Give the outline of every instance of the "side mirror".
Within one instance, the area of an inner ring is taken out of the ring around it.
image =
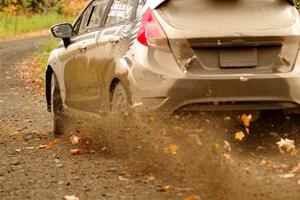
[[[58,24],[53,26],[51,29],[51,31],[54,37],[63,39],[64,45],[66,49],[70,44],[71,42],[71,38],[73,34],[73,28],[71,24],[67,23],[61,23],[63,24]]]

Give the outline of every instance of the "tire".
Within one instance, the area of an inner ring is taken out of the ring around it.
[[[52,124],[52,131],[55,136],[63,134],[64,116],[63,109],[63,105],[60,93],[60,91],[57,79],[53,72],[51,79],[51,106]]]
[[[129,97],[127,92],[125,88],[119,83],[115,86],[115,88],[112,95],[111,102],[111,115],[113,120],[113,124],[114,128],[116,128],[122,131],[126,127],[128,126],[129,121],[129,112],[128,114],[129,108]]]
[[[127,112],[128,111],[129,99],[126,89],[119,83],[115,86],[115,88],[112,95],[111,102],[111,112],[114,113],[123,114]]]

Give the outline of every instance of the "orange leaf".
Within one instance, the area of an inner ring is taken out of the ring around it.
[[[200,197],[195,195],[191,195],[193,196],[189,196],[184,199],[185,200],[200,200]]]
[[[252,115],[251,114],[249,115],[243,114],[241,118],[242,121],[245,127],[249,127],[252,119]]]
[[[148,118],[150,122],[156,121],[154,120],[156,119],[155,116],[151,115],[152,116],[148,116],[150,117]]]
[[[173,154],[173,155],[177,154],[177,151],[179,147],[178,145],[170,145],[169,147],[165,148],[165,152],[168,153]]]
[[[171,185],[168,185],[158,188],[158,191],[165,192],[175,190],[175,187]]]
[[[245,136],[243,132],[241,131],[237,132],[235,135],[235,139],[241,141],[245,138]]]
[[[55,140],[48,142],[47,146],[46,144],[46,149],[48,150],[52,149],[55,145],[59,143],[61,141],[59,139],[55,139]]]
[[[76,156],[80,155],[80,150],[78,149],[72,149],[69,151],[69,155],[72,156]]]

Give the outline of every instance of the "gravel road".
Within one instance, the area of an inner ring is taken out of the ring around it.
[[[75,146],[72,146],[68,139],[61,138],[59,143],[49,150],[36,148],[43,144],[47,144],[55,139],[50,132],[51,128],[50,123],[51,118],[46,108],[44,97],[33,97],[32,93],[22,85],[22,81],[18,79],[15,74],[15,69],[22,61],[30,56],[42,43],[48,37],[44,36],[36,36],[0,42],[0,89],[0,200],[13,199],[23,199],[46,200],[63,199],[65,195],[74,195],[82,199],[165,199],[171,195],[158,191],[157,188],[161,184],[158,180],[153,181],[150,174],[129,174],[126,164],[118,159],[108,157],[95,152],[78,156],[69,156],[69,150],[79,148]]]
[[[137,122],[129,123],[129,127],[120,131],[110,122],[106,128],[93,126],[92,120],[84,119],[74,119],[65,135],[55,139],[51,132],[50,122],[51,118],[46,109],[44,97],[35,97],[29,89],[25,88],[22,82],[16,75],[15,71],[17,66],[26,59],[46,40],[46,35],[0,41],[0,200],[29,199],[38,200],[63,199],[65,195],[74,195],[81,200],[98,199],[134,199],[145,200],[176,199],[180,200],[215,199],[233,200],[300,199],[300,176],[299,153],[292,155],[280,153],[276,143],[282,138],[288,138],[294,140],[298,150],[300,141],[300,118],[295,115],[286,116],[279,112],[264,112],[257,121],[251,124],[250,133],[243,141],[236,141],[235,133],[245,128],[235,119],[235,113],[206,113],[175,115],[167,119],[150,116]],[[72,134],[79,136],[83,139],[78,145],[71,145],[69,138]],[[80,155],[75,156],[70,155],[70,149],[80,149]]]

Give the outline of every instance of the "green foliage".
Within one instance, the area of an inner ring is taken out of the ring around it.
[[[4,12],[9,14],[32,13],[40,13],[57,12],[58,14],[73,15],[74,15],[74,13],[78,14],[79,11],[83,8],[87,1],[88,0],[0,0],[0,12]]]
[[[0,11],[4,11],[4,12],[12,14],[21,13],[39,13],[44,12],[53,11],[57,10],[60,6],[62,0],[0,0]]]
[[[46,41],[39,49],[39,50],[34,53],[33,55],[35,58],[39,67],[38,67],[34,70],[36,70],[37,77],[43,81],[44,83],[44,73],[46,69],[45,69],[47,65],[50,52],[57,46],[60,41],[61,40],[52,37]]]
[[[37,57],[42,66],[46,66],[50,52],[57,46],[60,41],[61,40],[53,37],[52,37],[46,41],[34,55],[36,57]]]
[[[23,7],[28,8],[32,6],[33,4],[32,0],[22,0],[22,3]]]
[[[300,0],[295,0],[296,4],[296,6],[299,10],[300,8]]]
[[[29,15],[29,16],[24,14],[20,15],[11,15],[3,13],[0,12],[0,38],[18,34],[23,33],[31,32],[46,29],[50,29],[50,27],[54,24],[62,22],[73,21],[74,17],[65,17],[56,13],[52,12],[47,14],[37,14]]]

